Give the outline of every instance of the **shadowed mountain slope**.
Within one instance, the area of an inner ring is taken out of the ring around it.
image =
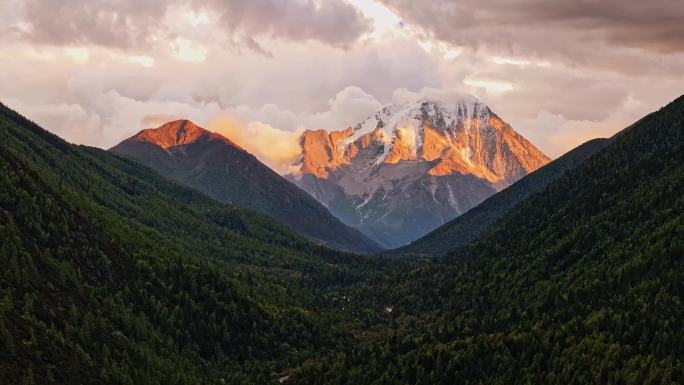
[[[404,247],[388,252],[388,254],[420,254],[432,256],[440,256],[456,250],[466,245],[508,212],[518,203],[537,192],[569,170],[576,168],[598,151],[610,143],[611,139],[594,139],[581,145],[539,169],[524,177],[512,185],[489,198],[464,214],[441,226],[424,237]]]
[[[263,164],[253,156],[220,134],[210,132],[186,120],[179,120],[167,123],[155,129],[147,129],[111,148],[111,152],[137,160],[165,176],[200,190],[218,201],[262,212],[309,238],[331,247],[363,253],[371,253],[380,251],[381,247],[356,230],[345,225],[332,215],[322,204]]]
[[[0,382],[10,384],[186,384],[209,383],[262,384],[272,382],[279,371],[326,352],[328,348],[347,340],[344,323],[330,324],[321,309],[317,292],[353,281],[375,269],[374,260],[317,246],[264,214],[219,203],[192,189],[166,179],[147,167],[99,149],[69,144],[0,104],[0,242]]]

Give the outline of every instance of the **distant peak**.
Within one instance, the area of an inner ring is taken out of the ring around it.
[[[211,133],[187,119],[181,119],[168,122],[156,128],[146,129],[139,132],[134,138],[138,140],[154,143],[165,149],[175,146],[192,143],[196,141],[201,137]]]
[[[191,144],[203,139],[215,141],[220,141],[231,146],[243,150],[229,139],[219,134],[207,130],[186,119],[181,119],[168,122],[156,128],[151,128],[142,130],[137,134],[128,140],[140,141],[152,143],[166,149],[177,146]]]
[[[210,132],[197,125],[193,122],[189,120],[185,119],[180,119],[178,120],[170,121],[153,130],[162,132],[164,131],[178,135],[184,135],[198,133],[203,133]]]

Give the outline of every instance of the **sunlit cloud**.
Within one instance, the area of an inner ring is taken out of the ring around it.
[[[491,59],[495,64],[505,65],[528,66],[533,65],[531,66],[545,67],[550,65],[550,62],[540,61],[535,61],[523,59],[496,56]]]
[[[224,112],[213,118],[209,122],[207,128],[213,132],[217,132],[229,138],[238,145],[254,155],[272,169],[282,174],[293,173],[297,168],[295,164],[300,155],[299,138],[303,130],[292,132],[280,130],[260,121],[248,122],[244,121],[241,117]]]
[[[681,43],[681,23],[671,22],[684,12],[675,0],[657,0],[650,12],[652,23],[627,23],[623,17],[639,15],[645,3],[634,0],[590,2],[572,12],[555,14],[556,1],[519,0],[519,8],[509,8],[510,2],[382,0],[179,0],[142,2],[119,0],[110,2],[14,0],[0,3],[0,10],[8,21],[0,29],[0,99],[71,141],[106,148],[167,118],[188,118],[202,125],[217,125],[228,116],[234,123],[221,130],[279,172],[289,169],[297,134],[307,128],[338,130],[360,122],[385,104],[414,101],[422,95],[449,100],[469,93],[488,104],[501,117],[553,158],[593,135],[607,136],[684,92],[684,47]],[[579,28],[574,21],[605,9],[588,22],[593,28]],[[648,40],[638,36],[663,36]]]
[[[152,67],[155,65],[155,61],[153,57],[142,55],[140,56],[133,56],[129,57],[129,61],[138,65],[145,67]]]
[[[176,40],[170,43],[173,50],[177,58],[184,61],[191,62],[202,62],[206,60],[207,52],[206,48],[196,43],[184,38],[177,38]]]
[[[88,62],[90,57],[88,49],[84,47],[68,47],[63,50],[67,57],[77,64],[84,64]]]
[[[514,88],[513,84],[509,83],[493,81],[473,79],[468,78],[464,80],[465,84],[470,86],[483,88],[488,91],[497,92],[504,92],[513,90]]]
[[[188,23],[194,27],[196,27],[200,25],[204,25],[209,24],[209,18],[207,14],[202,12],[196,12],[191,10],[183,13],[183,17],[188,21]]]
[[[373,31],[369,34],[374,37],[380,37],[388,33],[397,32],[402,28],[400,17],[379,1],[373,0],[346,0],[351,4],[357,7],[364,15],[372,20],[373,24]]]
[[[422,40],[417,43],[428,53],[438,55],[447,60],[451,60],[456,58],[461,55],[462,50],[459,48],[451,46],[443,42],[431,40]]]

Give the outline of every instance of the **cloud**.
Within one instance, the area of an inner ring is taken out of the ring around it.
[[[381,108],[381,103],[374,97],[359,87],[349,86],[340,91],[328,101],[329,107],[326,111],[310,114],[284,110],[273,104],[265,105],[258,109],[253,109],[245,105],[223,111],[208,120],[208,129],[218,132],[229,138],[276,171],[282,174],[299,172],[295,163],[300,159],[301,153],[299,140],[304,130],[323,128],[331,131],[345,128],[363,120]]]
[[[536,115],[541,109],[573,120],[585,119],[590,121],[604,118],[627,99],[630,93],[623,78],[623,82],[617,82],[612,78],[584,69],[569,68],[561,65],[546,66],[532,69],[513,65],[490,65],[477,72],[477,76],[494,82],[510,82],[512,87],[510,91],[503,93],[490,93],[486,99],[497,102],[507,114],[529,116]]]
[[[88,112],[79,105],[75,104],[62,103],[56,104],[26,104],[14,99],[10,99],[5,101],[10,107],[27,116],[37,123],[44,127],[55,127],[54,132],[69,141],[80,143],[87,142],[96,142],[100,140],[102,135],[101,126],[102,122],[99,116]]]
[[[651,1],[631,0],[568,0],[558,1],[536,0],[495,0],[483,2],[476,0],[438,0],[417,2],[410,0],[380,0],[415,28],[436,39],[461,47],[514,56],[545,58],[581,66],[600,67],[611,70],[634,71],[634,66],[638,64],[638,72],[643,73],[658,71],[681,72],[684,67],[682,60],[673,67],[670,61],[661,59],[660,55],[670,55],[684,52],[684,8],[680,0],[655,0]]]
[[[557,1],[535,0],[496,0],[484,2],[476,0],[436,0],[424,2],[417,2],[410,0],[380,0],[407,20],[434,34],[439,38],[463,46],[490,45],[500,44],[512,46],[521,37],[527,38],[521,43],[535,43],[518,45],[533,48],[542,48],[538,44],[545,41],[547,50],[564,49],[549,43],[569,37],[592,37],[596,40],[621,45],[630,46],[663,52],[684,51],[684,25],[681,21],[684,17],[684,8],[679,0],[655,0],[647,2],[636,0],[571,0]],[[529,31],[546,31],[554,33],[539,36],[533,40]]]
[[[460,90],[455,90],[427,87],[426,87],[418,91],[411,91],[405,88],[401,88],[394,91],[393,96],[393,101],[398,104],[409,103],[414,102],[423,97],[433,98],[441,101],[458,100],[468,97],[468,94]]]
[[[525,133],[527,138],[534,143],[537,147],[542,148],[547,155],[553,158],[560,156],[569,150],[591,139],[610,137],[619,131],[627,127],[646,114],[641,112],[645,108],[634,101],[629,100],[610,113],[605,118],[598,120],[569,120],[559,115],[555,115],[545,111],[540,111],[536,117],[523,124],[527,127],[534,127],[536,128]]]
[[[379,110],[383,106],[374,96],[368,93],[358,86],[348,86],[336,94],[335,97],[329,100],[329,110],[319,113],[317,113],[303,119],[307,126],[311,128],[325,128],[331,130],[336,130],[343,129],[360,122],[364,120]]]
[[[436,84],[438,72],[429,55],[415,43],[403,41],[357,45],[346,51],[312,42],[316,49],[294,42],[275,41],[270,44],[277,61],[252,52],[237,52],[217,49],[216,41],[206,40],[207,60],[200,62],[179,61],[173,53],[150,52],[142,57],[106,47],[87,46],[88,60],[83,65],[75,62],[72,47],[9,45],[0,50],[0,100],[16,100],[24,106],[54,106],[64,103],[80,107],[86,114],[99,118],[99,135],[87,134],[89,123],[78,113],[66,128],[64,119],[41,120],[45,127],[76,142],[108,148],[143,128],[152,127],[152,121],[143,119],[147,116],[170,116],[188,118],[204,125],[221,110],[243,118],[246,127],[253,122],[262,122],[284,131],[295,132],[301,127],[309,127],[339,129],[364,119],[387,101],[396,87],[408,85],[412,88]],[[326,66],[321,65],[321,56],[328,61]],[[85,130],[78,136],[79,128]]]
[[[193,34],[192,29],[203,29],[204,25],[217,23],[212,32],[223,31],[227,39],[255,51],[267,53],[256,37],[294,41],[316,41],[336,47],[346,48],[373,29],[372,21],[364,16],[356,7],[342,0],[289,0],[172,0],[168,1],[148,0],[94,0],[90,1],[74,0],[46,1],[36,0],[10,0],[13,4],[6,6],[13,14],[22,11],[24,29],[15,29],[23,38],[36,43],[52,45],[95,45],[137,51],[155,46],[157,50],[169,40],[175,40],[173,49],[182,57],[188,57],[187,51],[191,49],[190,58],[202,57],[192,42],[176,35],[183,34]],[[178,22],[187,23],[187,28],[178,30]]]
[[[303,128],[310,129],[316,129],[341,130],[364,120],[381,108],[383,104],[372,95],[357,86],[348,86],[338,92],[328,100],[328,106],[324,111],[314,112],[296,112],[282,108],[274,104],[267,104],[259,108],[252,108],[246,105],[230,108],[231,113],[248,121],[261,121],[285,131],[293,132],[299,131]]]
[[[315,1],[311,0],[293,0],[289,1],[275,0],[196,0],[193,5],[208,9],[219,15],[222,27],[232,35],[236,35],[246,39],[249,45],[257,44],[253,37],[264,36],[268,38],[302,41],[312,40],[329,44],[338,47],[347,47],[365,34],[372,31],[372,22],[361,13],[357,8],[346,2],[338,0]]]
[[[359,87],[349,86],[340,91],[328,101],[329,109],[323,112],[309,113],[298,113],[280,108],[272,103],[257,109],[244,105],[228,109],[209,119],[208,129],[222,133],[276,171],[282,174],[299,172],[295,164],[301,157],[299,139],[305,129],[316,129],[323,128],[331,131],[345,128],[361,121],[377,111],[382,106],[379,101]]]
[[[292,157],[293,137],[304,128],[343,129],[364,119],[386,103],[414,100],[423,95],[450,99],[469,93],[488,104],[493,110],[546,153],[554,157],[592,135],[609,135],[681,94],[684,89],[684,52],[668,36],[680,29],[671,19],[680,18],[682,6],[660,0],[667,12],[655,6],[646,13],[635,0],[620,2],[612,15],[600,4],[587,0],[587,9],[560,11],[569,4],[579,7],[579,0],[548,2],[537,0],[495,0],[494,5],[466,0],[460,2],[385,0],[392,12],[372,0],[173,0],[165,2],[109,0],[77,1],[8,0],[0,2],[0,11],[10,21],[0,27],[0,98],[70,141],[108,148],[143,128],[155,127],[172,118],[187,118],[205,126],[225,115],[234,120],[230,133],[271,167],[283,171]],[[383,30],[369,33],[367,16]],[[650,43],[636,36],[637,30],[652,38]]]
[[[122,48],[127,48],[143,44],[149,43],[154,31],[162,26],[167,5],[164,1],[150,0],[139,0],[135,1],[119,0],[95,0],[91,1],[69,0],[52,1],[30,0],[25,0],[23,6],[28,27],[23,36],[34,42],[57,45],[77,45],[90,44]]]
[[[211,131],[220,133],[230,139],[241,147],[255,156],[261,161],[277,172],[284,174],[296,172],[295,162],[300,158],[299,138],[303,130],[291,132],[278,129],[259,121],[247,122],[240,117],[224,112],[213,118],[209,122],[207,128]]]

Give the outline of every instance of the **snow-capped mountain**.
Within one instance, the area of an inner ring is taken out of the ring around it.
[[[323,203],[344,222],[357,228],[386,247],[396,247],[417,239],[447,221],[463,213],[491,195],[547,163],[550,159],[516,132],[487,106],[472,97],[464,97],[459,100],[450,102],[431,99],[421,99],[414,103],[387,106],[365,120],[342,131],[306,131],[301,137],[302,157],[299,177],[294,178],[296,183]]]

